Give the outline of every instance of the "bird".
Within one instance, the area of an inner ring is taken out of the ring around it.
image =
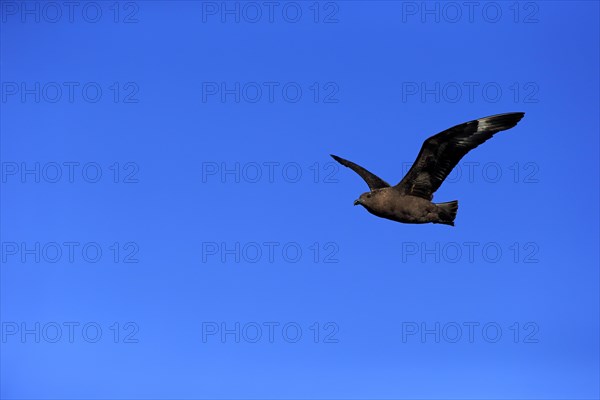
[[[330,153],[332,158],[342,165],[349,168],[359,175],[368,185],[369,191],[362,194],[353,204],[360,205],[373,215],[401,223],[416,224],[432,223],[454,226],[458,208],[458,200],[433,204],[433,195],[460,160],[470,151],[485,142],[498,132],[513,128],[524,116],[525,112],[511,112],[484,117],[457,125],[432,136],[425,140],[415,161],[401,181],[393,186],[359,165]]]

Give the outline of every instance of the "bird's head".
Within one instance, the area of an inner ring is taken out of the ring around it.
[[[354,205],[361,205],[366,208],[369,208],[374,204],[377,193],[376,191],[373,192],[366,192],[360,195],[358,199],[354,201]]]

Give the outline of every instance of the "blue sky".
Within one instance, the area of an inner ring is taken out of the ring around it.
[[[499,398],[590,399],[599,397],[599,117],[599,11],[598,2],[483,2],[475,4],[430,2],[82,2],[78,4],[0,1],[1,317],[0,397],[10,399],[69,398],[378,398]],[[406,225],[376,218],[351,202],[368,189],[356,174],[332,162],[330,152],[359,163],[393,184],[401,179],[427,137],[462,122],[513,110],[527,113],[517,127],[501,133],[465,157],[436,194],[436,202],[460,200],[456,226]]]

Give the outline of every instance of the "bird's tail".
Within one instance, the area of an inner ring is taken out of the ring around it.
[[[454,227],[454,220],[455,220],[458,208],[458,201],[452,201],[450,202],[440,203],[436,203],[437,208],[438,206],[439,211],[438,215],[439,219],[437,223],[450,225]]]

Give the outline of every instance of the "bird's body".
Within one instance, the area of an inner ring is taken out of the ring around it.
[[[365,195],[363,199],[357,200],[357,204],[363,205],[370,213],[379,217],[388,219],[399,222],[416,224],[427,223],[439,223],[452,225],[458,206],[457,202],[435,204],[428,200],[415,196],[399,194],[393,187],[389,187],[376,190],[368,193],[369,197]]]
[[[364,193],[355,201],[354,205],[361,205],[376,216],[404,223],[436,223],[454,226],[459,201],[440,203],[432,203],[433,194],[464,155],[493,136],[497,132],[514,127],[524,115],[524,113],[508,113],[487,117],[457,125],[427,139],[424,143],[413,165],[401,182],[393,186],[355,163],[333,155],[331,156],[341,164],[352,169],[363,178],[370,188],[369,192]]]

